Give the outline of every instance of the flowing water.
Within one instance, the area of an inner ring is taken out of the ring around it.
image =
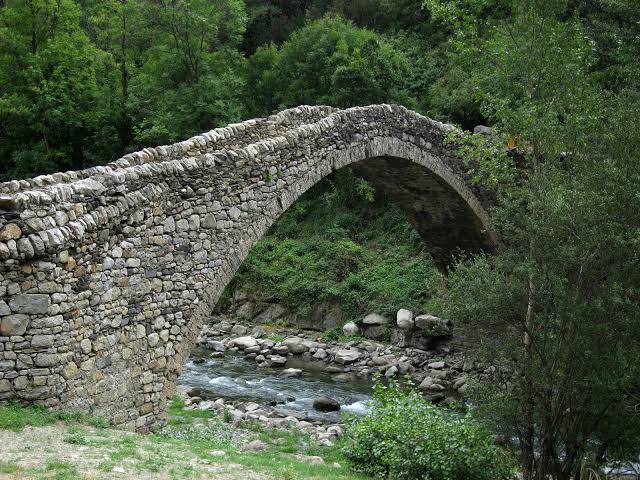
[[[241,356],[226,354],[223,358],[205,359],[203,363],[194,362],[193,357],[187,363],[178,381],[180,385],[200,388],[207,399],[223,398],[227,401],[251,401],[266,406],[278,402],[278,407],[305,412],[310,419],[328,422],[336,422],[340,420],[340,413],[346,412],[360,414],[365,413],[371,392],[371,382],[354,377],[336,376],[324,371],[325,364],[321,362],[310,362],[298,357],[288,357],[287,368],[298,368],[303,370],[301,375],[296,377],[285,377],[282,368],[258,368],[254,360],[248,360]],[[339,402],[341,406],[340,412],[322,413],[312,408],[313,401],[320,397],[329,397]]]

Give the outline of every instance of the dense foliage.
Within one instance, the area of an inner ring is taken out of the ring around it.
[[[315,187],[288,211],[250,255],[235,281],[259,290],[266,300],[280,302],[303,314],[320,302],[339,302],[349,319],[373,311],[390,314],[399,307],[423,310],[428,302],[437,311],[484,333],[486,354],[506,366],[476,393],[480,413],[513,440],[527,479],[580,478],[583,470],[638,457],[640,386],[640,275],[640,125],[640,2],[633,0],[129,0],[0,0],[0,179],[18,178],[107,162],[128,151],[181,139],[209,128],[302,103],[345,106],[397,101],[435,118],[457,123],[468,129],[480,123],[493,125],[493,136],[451,136],[459,144],[475,182],[495,193],[494,227],[504,241],[497,254],[460,261],[446,276],[437,274],[414,230],[379,190],[345,171]],[[419,463],[444,478],[454,474],[428,465],[420,452],[398,452],[403,443],[384,444],[390,456],[375,460],[353,444],[354,462],[403,478],[425,478],[407,473]],[[390,401],[379,406],[398,422],[404,421]],[[379,440],[364,426],[361,445]],[[414,408],[412,396],[399,396],[409,413]],[[416,425],[435,417],[415,415]]]
[[[640,198],[637,193],[639,184],[640,127],[629,120],[640,115],[640,98],[632,65],[624,71],[628,82],[619,77],[614,90],[603,88],[611,83],[610,74],[598,70],[598,51],[579,17],[566,17],[567,3],[557,0],[541,0],[533,2],[513,2],[511,18],[496,22],[491,32],[471,47],[464,43],[458,46],[460,64],[470,66],[469,59],[474,56],[472,81],[480,88],[479,105],[502,134],[497,133],[493,143],[519,145],[521,157],[519,169],[493,146],[464,140],[465,150],[474,162],[476,180],[499,193],[499,206],[493,214],[494,224],[504,242],[497,255],[479,257],[459,264],[445,279],[437,302],[444,313],[482,329],[499,319],[504,324],[497,334],[485,335],[488,358],[499,359],[507,368],[477,391],[482,413],[516,442],[526,478],[580,478],[585,468],[600,469],[605,462],[637,458],[640,421],[637,407],[640,402],[640,256]]]
[[[424,399],[420,392],[410,387],[400,387],[395,381],[385,385],[378,381],[374,387],[370,411],[362,418],[351,418],[347,426],[343,453],[356,469],[378,477],[402,480],[424,479],[433,480],[504,480],[513,478],[513,473],[509,460],[501,449],[495,445],[491,434],[469,416],[463,416],[435,406]]]
[[[315,306],[325,303],[338,305],[344,313],[344,319],[361,320],[363,312],[378,312],[392,316],[400,308],[411,308],[419,312],[428,300],[429,283],[434,273],[433,262],[418,234],[398,209],[388,204],[381,192],[376,192],[371,185],[346,169],[336,173],[304,195],[284,214],[250,253],[229,288],[241,287],[264,301],[281,303],[297,314],[309,315]]]

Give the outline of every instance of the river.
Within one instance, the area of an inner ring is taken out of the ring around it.
[[[223,398],[227,401],[250,401],[267,406],[275,402],[287,409],[305,412],[310,419],[334,424],[340,420],[340,413],[364,414],[371,392],[371,382],[354,376],[335,375],[325,372],[325,363],[307,361],[298,356],[288,357],[287,368],[303,369],[299,376],[291,377],[284,375],[282,368],[258,368],[254,360],[248,360],[242,356],[227,353],[224,357],[197,360],[197,354],[188,361],[178,381],[179,385],[200,388],[207,399]],[[339,402],[341,406],[340,412],[319,412],[312,407],[313,401],[320,397],[329,397]]]

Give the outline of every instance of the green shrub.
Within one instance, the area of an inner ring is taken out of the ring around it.
[[[395,381],[383,386],[379,379],[375,383],[371,409],[363,418],[348,417],[347,430],[342,450],[352,467],[368,474],[392,479],[457,480],[497,480],[514,478],[507,454],[494,444],[490,433],[467,415],[463,416],[428,403],[414,387],[402,388]]]

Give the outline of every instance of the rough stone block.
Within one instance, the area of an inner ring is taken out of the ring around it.
[[[0,321],[0,336],[16,336],[23,335],[26,331],[29,321],[29,316],[22,314],[13,314],[15,315],[4,316]]]
[[[49,294],[20,294],[12,296],[9,302],[9,306],[14,313],[29,314],[46,314],[51,303]]]

